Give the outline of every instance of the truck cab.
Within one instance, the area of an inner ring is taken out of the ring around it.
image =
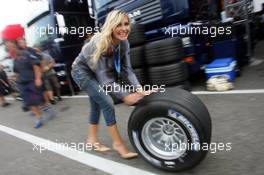
[[[39,8],[40,13],[38,15],[34,16],[28,21],[26,30],[27,34],[27,41],[29,46],[41,47],[43,49],[49,52],[50,55],[54,58],[56,62],[55,69],[60,80],[61,86],[72,94],[74,93],[74,89],[71,84],[72,82],[70,76],[71,65],[74,60],[78,55],[81,50],[88,33],[89,34],[96,32],[97,28],[95,28],[94,19],[91,18],[88,9],[88,5],[87,1],[77,0],[67,0],[63,1],[59,0],[50,0],[46,1],[45,8],[42,4]]]
[[[164,1],[160,0],[129,0],[131,1],[123,0],[106,0],[100,1],[92,0],[92,4],[94,11],[96,15],[96,23],[100,28],[105,21],[106,16],[111,10],[115,9],[119,9],[123,10],[127,12],[134,23],[140,24],[144,25],[145,29],[145,36],[147,37],[147,41],[150,42],[172,37],[170,33],[165,31],[169,28],[173,28],[182,25],[190,26],[190,22],[194,22],[199,21],[199,25],[204,25],[207,21],[216,19],[220,19],[221,4],[221,0],[204,0],[200,1],[196,0],[168,0]],[[200,35],[181,35],[177,35],[182,38],[185,55],[184,58],[189,65],[189,70],[191,74],[199,71],[202,66],[210,61],[208,49],[207,38]]]

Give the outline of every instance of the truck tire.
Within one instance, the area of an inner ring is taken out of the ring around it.
[[[144,69],[134,69],[133,71],[135,74],[140,84],[143,85],[147,83],[148,82],[147,75],[148,74],[146,74]],[[121,81],[122,83],[120,84],[125,85],[129,85],[130,83],[127,78],[128,77],[122,76],[121,77]]]
[[[134,69],[134,74],[135,72],[136,76],[138,79],[141,85],[147,84],[148,82],[148,80],[146,72],[145,73],[144,69]]]
[[[131,114],[128,125],[128,133],[131,143],[137,151],[147,162],[156,167],[168,171],[176,172],[192,168],[200,163],[205,157],[208,151],[207,149],[198,149],[204,145],[210,146],[211,136],[211,119],[208,111],[205,105],[194,95],[181,89],[168,89],[163,93],[159,92],[146,97],[142,100],[139,103]]]
[[[162,40],[149,43],[146,46],[146,61],[148,65],[163,65],[168,63],[177,62],[181,61],[183,57],[183,50],[181,38],[175,38],[177,37],[173,38],[165,39]]]
[[[184,62],[179,62],[177,63],[171,64],[169,65],[152,67],[148,69],[148,71],[150,82],[151,84],[164,85],[172,85],[185,81],[188,77],[188,73],[187,68]]]
[[[142,45],[146,42],[146,38],[145,33],[144,35],[145,30],[144,26],[140,24],[133,24],[131,28],[131,33],[129,34],[129,38],[128,38],[130,45],[130,47],[134,47],[137,46]]]
[[[145,56],[144,52],[145,48],[144,46],[138,46],[140,47],[131,48],[130,50],[130,54],[131,64],[133,68],[138,68],[142,67],[146,65],[145,60]]]

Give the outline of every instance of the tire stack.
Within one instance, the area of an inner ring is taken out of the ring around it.
[[[130,53],[131,63],[135,73],[141,85],[149,84],[148,77],[148,73],[146,68],[147,66],[145,56],[145,49],[146,37],[144,34],[144,30],[145,32],[144,26],[139,24],[136,24],[132,26],[131,32],[129,36],[129,41],[131,49],[130,48]]]
[[[142,85],[150,84],[151,85],[161,85],[170,86],[175,85],[181,88],[188,89],[188,85],[187,81],[188,75],[187,68],[185,64],[182,60],[183,54],[183,50],[181,38],[169,38],[157,41],[146,43],[146,38],[144,34],[144,26],[137,24],[132,26],[131,33],[129,39],[131,49],[130,53],[131,61],[132,66],[137,77]]]

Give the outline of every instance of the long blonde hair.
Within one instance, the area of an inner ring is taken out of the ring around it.
[[[131,25],[131,22],[129,17],[127,13],[123,11],[119,10],[112,10],[107,16],[104,24],[101,30],[101,32],[95,33],[97,34],[92,37],[91,41],[99,39],[98,40],[98,42],[96,44],[96,49],[93,55],[92,56],[92,62],[94,68],[103,53],[107,53],[109,48],[111,48],[113,40],[112,39],[112,34],[114,29],[126,18],[128,19],[129,25]]]

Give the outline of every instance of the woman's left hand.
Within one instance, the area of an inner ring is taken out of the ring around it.
[[[136,92],[143,96],[147,96],[153,93],[158,92],[158,89],[152,89],[154,90],[140,91]]]

